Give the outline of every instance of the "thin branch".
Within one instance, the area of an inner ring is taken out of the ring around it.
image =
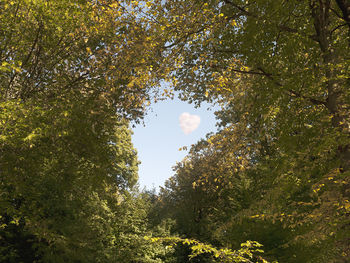
[[[163,49],[167,49],[173,47],[177,45],[190,36],[194,34],[196,34],[201,32],[207,27],[202,27],[196,31],[189,32],[184,35],[181,37],[176,41],[171,44],[164,46]]]
[[[300,32],[296,29],[288,27],[288,26],[283,25],[279,25],[278,28],[281,31],[297,34],[304,35],[304,36],[309,38],[310,39],[315,41],[318,42],[318,38],[314,35],[307,35]]]
[[[82,80],[87,76],[88,76],[90,72],[88,71],[86,71],[86,72],[80,75],[80,76],[73,80],[71,82],[64,86],[64,89],[68,88]]]
[[[28,62],[38,42],[40,34],[42,28],[42,24],[40,22],[39,25],[35,39],[30,50],[30,51],[27,56],[22,63],[22,66],[25,66]]]
[[[326,102],[324,101],[319,100],[306,96],[302,95],[302,94],[291,89],[288,90],[288,91],[292,96],[305,99],[310,101],[311,102],[316,105],[322,105],[326,106]]]
[[[231,54],[238,53],[238,50],[224,49],[216,49],[214,46],[213,48],[213,52],[222,53],[229,53]]]
[[[343,16],[337,12],[338,11],[332,8],[329,9],[338,17],[338,18],[343,19]]]
[[[347,23],[350,27],[350,3],[348,1],[340,0],[336,0],[337,4],[339,8],[342,12],[343,13],[343,17],[342,17]]]
[[[258,18],[256,17],[259,17],[254,14],[244,9],[243,7],[239,6],[231,1],[229,0],[224,0],[225,3],[230,5],[234,7],[240,11],[242,12],[242,14],[253,17]]]
[[[39,26],[33,43],[29,52],[27,56],[24,60],[21,67],[23,68],[28,62],[34,51],[38,42],[40,34],[42,27],[42,25],[39,21]],[[6,93],[7,95],[7,91],[11,88],[11,86],[16,77],[18,73],[16,71],[12,76],[9,82],[8,87]]]
[[[279,82],[274,79],[273,74],[269,73],[268,73],[260,67],[256,68],[261,71],[263,74],[265,76],[271,80],[278,86],[282,87],[283,85]]]
[[[245,74],[258,75],[267,76],[265,77],[269,77],[272,75],[264,72],[253,71],[255,70],[244,71],[235,69],[231,69],[231,71],[240,73]]]
[[[334,32],[335,31],[340,28],[349,25],[346,23],[339,25],[333,29],[331,30],[330,34],[332,35]]]
[[[303,95],[301,93],[291,89],[290,88],[287,92],[291,95],[295,97],[296,97],[300,98],[305,99],[316,105],[322,105],[326,106],[326,102],[324,101],[319,100],[314,98]],[[272,74],[265,72],[261,67],[257,68],[264,73],[264,75],[274,82],[277,86],[283,87],[283,85],[279,82],[275,80]]]

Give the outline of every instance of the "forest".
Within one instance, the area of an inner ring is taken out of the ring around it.
[[[54,0],[0,0],[0,263],[225,263],[234,262],[327,263],[350,263],[350,0]],[[200,106],[203,102],[220,106],[216,114],[218,131],[207,136],[191,146],[186,157],[174,167],[174,173],[159,190],[140,190],[138,186],[138,156],[131,139],[132,126],[142,122],[148,111],[158,99],[170,99],[175,92],[184,101]],[[163,93],[164,82],[168,88]]]

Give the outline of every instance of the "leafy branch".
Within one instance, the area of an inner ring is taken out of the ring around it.
[[[265,252],[261,249],[262,245],[255,241],[247,241],[241,244],[241,248],[237,250],[232,250],[227,248],[223,248],[219,249],[212,246],[213,245],[203,243],[199,241],[192,239],[183,238],[175,237],[145,237],[146,240],[150,240],[152,242],[157,242],[161,243],[166,244],[168,248],[178,244],[188,245],[192,252],[188,258],[192,259],[202,254],[208,254],[215,259],[219,259],[223,262],[228,263],[234,262],[259,263],[269,263],[260,256],[257,256],[256,254]]]

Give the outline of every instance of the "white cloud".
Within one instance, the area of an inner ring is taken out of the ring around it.
[[[192,115],[186,112],[185,112],[180,115],[179,120],[180,126],[182,130],[185,134],[189,134],[198,128],[198,127],[200,123],[200,117],[197,115]]]

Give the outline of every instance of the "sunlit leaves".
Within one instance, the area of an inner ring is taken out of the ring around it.
[[[324,255],[328,256],[347,244],[342,232],[349,233],[346,216],[349,189],[347,179],[350,167],[349,138],[349,82],[344,73],[349,66],[349,32],[343,14],[347,14],[342,1],[315,1],[308,4],[298,1],[170,1],[164,4],[165,10],[159,17],[166,15],[172,26],[162,28],[170,37],[166,52],[173,73],[177,80],[175,89],[180,90],[182,99],[198,103],[205,101],[217,101],[224,109],[217,113],[223,131],[208,138],[208,145],[199,144],[192,149],[189,155],[177,168],[177,173],[168,184],[171,193],[176,197],[190,193],[184,186],[193,188],[193,192],[220,193],[220,189],[229,188],[228,178],[245,176],[252,181],[250,188],[256,195],[249,209],[242,211],[242,215],[272,222],[283,221],[283,225],[296,231],[295,238],[304,237],[305,246],[328,243],[325,233],[332,233],[332,238],[339,238],[339,246],[328,247]],[[343,186],[326,179],[334,176],[344,179],[334,181],[343,182]],[[226,182],[214,191],[219,181]],[[308,235],[313,237],[307,245]],[[317,238],[324,241],[316,243]],[[350,253],[345,249],[343,254]]]
[[[219,249],[212,246],[213,245],[203,243],[193,239],[186,239],[175,237],[167,237],[163,238],[153,237],[144,237],[148,240],[150,240],[153,242],[160,242],[168,244],[172,246],[182,243],[184,245],[188,245],[192,252],[189,257],[191,259],[195,258],[200,255],[203,254],[207,255],[213,258],[221,260],[223,262],[253,262],[250,260],[255,260],[255,262],[261,262],[266,263],[268,262],[256,254],[264,252],[261,248],[263,246],[257,242],[252,241],[248,241],[241,244],[241,249],[233,250],[225,248]]]
[[[147,28],[127,1],[121,3],[106,1],[34,1],[7,1],[0,3],[0,109],[0,120],[1,212],[2,260],[17,243],[8,242],[7,236],[17,232],[30,234],[39,251],[33,250],[44,262],[74,261],[95,262],[115,262],[116,238],[124,242],[116,233],[117,227],[126,226],[123,222],[116,222],[116,213],[127,192],[137,181],[137,158],[131,142],[128,119],[138,120],[143,116],[145,103],[149,100],[151,87],[156,85],[157,65],[154,61],[154,50],[150,50],[150,39],[145,40]],[[11,254],[12,260],[20,256],[21,251]]]

